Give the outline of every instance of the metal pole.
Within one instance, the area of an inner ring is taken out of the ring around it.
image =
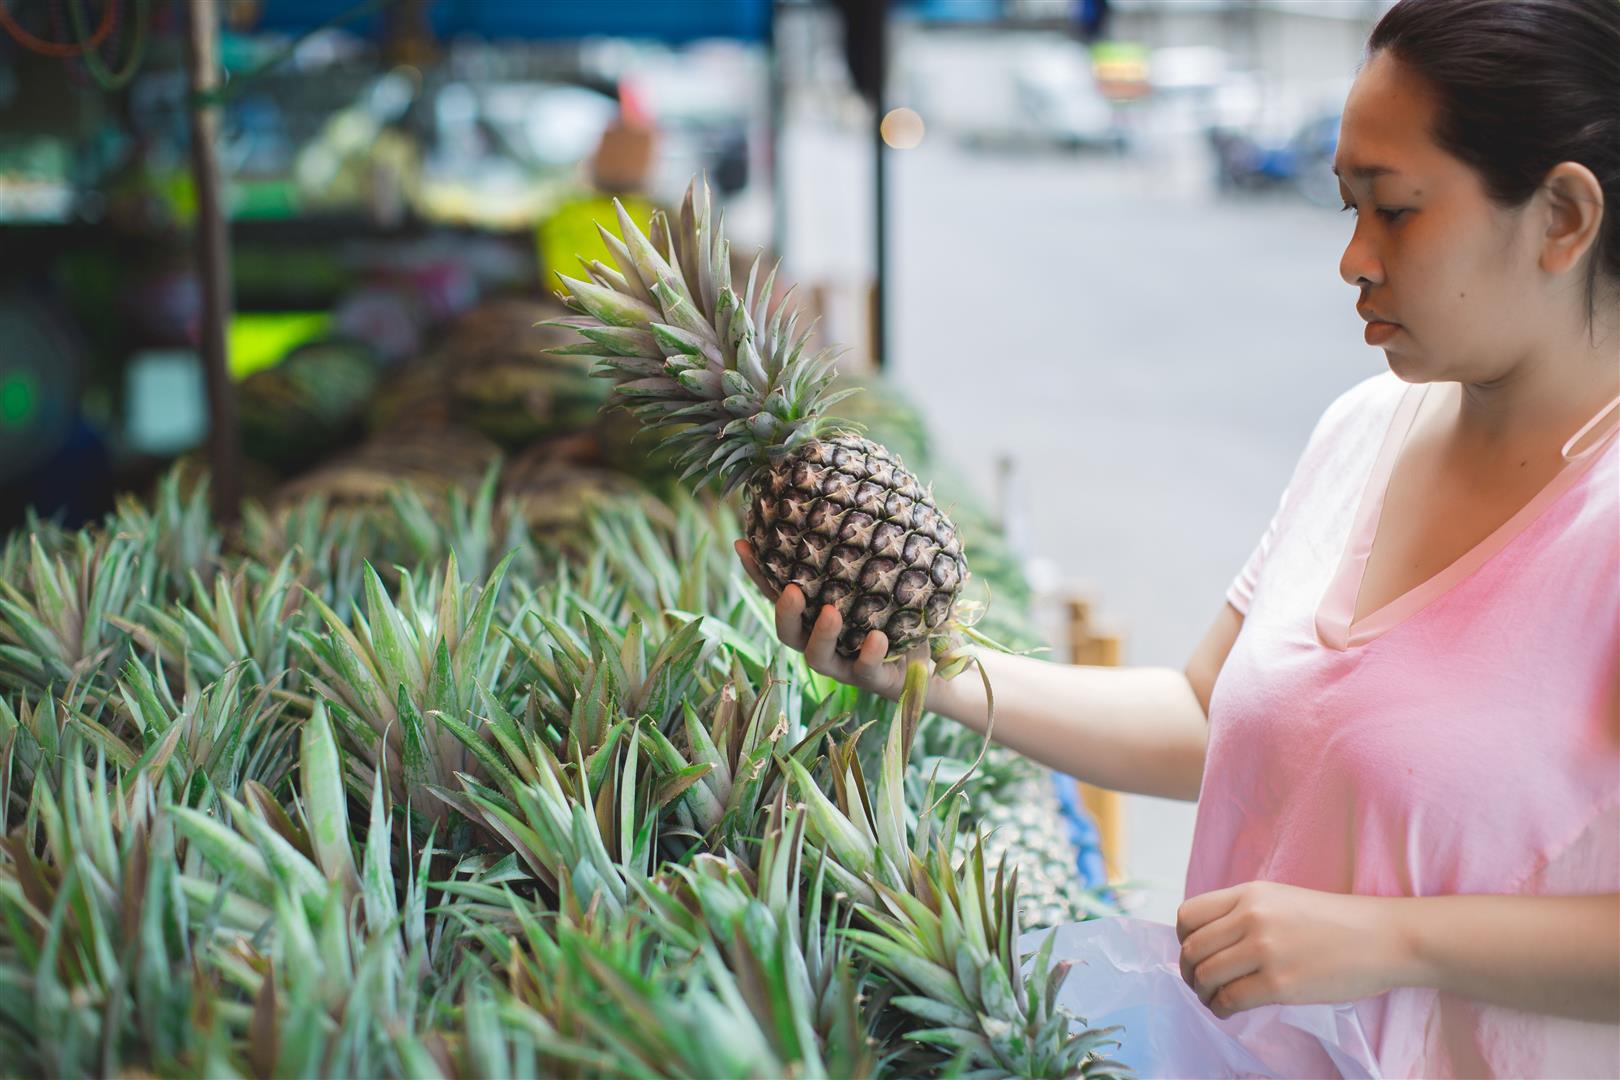
[[[767,155],[770,174],[772,209],[771,245],[776,258],[786,259],[786,229],[787,197],[782,155],[783,144],[782,129],[786,118],[784,77],[781,67],[780,47],[777,38],[780,0],[772,0],[769,7],[769,18],[766,36],[768,83],[769,126]]]
[[[875,35],[874,76],[872,98],[874,113],[872,124],[874,159],[875,276],[872,303],[874,362],[879,371],[885,368],[889,355],[888,324],[886,298],[889,269],[887,229],[888,184],[885,145],[880,128],[886,111],[887,94],[889,1],[873,0],[872,31]]]
[[[195,245],[201,285],[202,313],[199,349],[204,369],[210,418],[209,441],[214,515],[220,523],[233,523],[238,519],[241,498],[240,457],[236,403],[227,367],[226,328],[230,317],[231,289],[228,230],[221,198],[221,182],[216,150],[219,127],[219,106],[206,97],[219,87],[218,20],[220,5],[214,0],[189,0],[188,71],[191,95],[190,124],[192,170],[197,199]]]

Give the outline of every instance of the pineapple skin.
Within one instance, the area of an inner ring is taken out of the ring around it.
[[[956,528],[897,456],[883,446],[858,435],[843,433],[813,440],[752,478],[747,537],[765,574],[778,590],[795,583],[805,594],[804,628],[808,634],[823,606],[834,605],[844,620],[836,648],[841,657],[854,658],[869,631],[884,631],[892,655],[925,640],[950,620],[956,598],[969,576]]]

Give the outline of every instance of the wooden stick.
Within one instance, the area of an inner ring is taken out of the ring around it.
[[[228,369],[226,330],[230,318],[232,298],[228,224],[225,217],[216,149],[219,127],[219,105],[206,102],[219,85],[218,24],[219,6],[215,0],[189,0],[188,71],[191,95],[190,123],[192,170],[197,199],[195,244],[201,284],[202,316],[199,346],[205,376],[210,418],[209,441],[214,516],[220,524],[233,524],[239,516],[241,491],[239,434],[235,396]]]
[[[1124,797],[1121,793],[1084,783],[1077,783],[1080,795],[1097,828],[1100,848],[1109,883],[1117,884],[1125,879],[1127,844]],[[1122,641],[1119,636],[1097,632],[1091,618],[1091,605],[1084,597],[1071,596],[1067,604],[1070,656],[1070,663],[1100,666],[1119,666],[1122,656]]]

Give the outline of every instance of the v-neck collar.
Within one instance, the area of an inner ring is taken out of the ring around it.
[[[1620,404],[1618,397],[1593,417],[1563,447],[1564,464],[1542,489],[1509,519],[1443,570],[1358,620],[1352,620],[1395,463],[1432,383],[1406,384],[1367,479],[1337,570],[1318,607],[1314,624],[1321,643],[1340,652],[1366,644],[1391,629],[1457,585],[1526,529],[1552,501],[1569,488],[1599,456],[1599,452],[1620,432],[1619,426],[1573,456],[1569,450]]]

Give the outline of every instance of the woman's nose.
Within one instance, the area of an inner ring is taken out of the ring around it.
[[[1384,273],[1381,263],[1362,234],[1362,230],[1358,227],[1348,244],[1341,258],[1340,267],[1341,278],[1348,284],[1359,287],[1382,284]]]

